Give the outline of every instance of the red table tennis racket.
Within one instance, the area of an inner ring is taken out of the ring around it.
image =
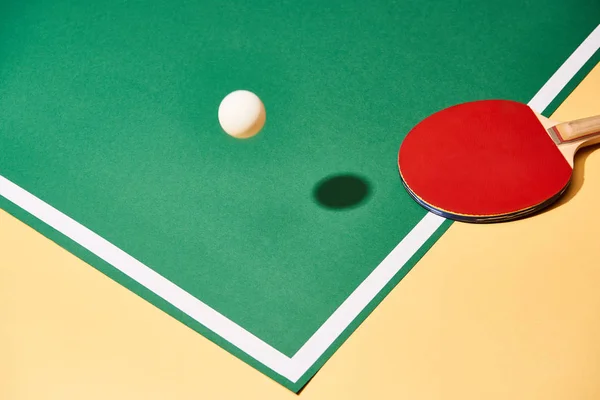
[[[554,122],[536,113],[528,106],[519,102],[504,100],[484,100],[459,104],[440,111],[423,120],[410,131],[401,145],[398,156],[398,163],[401,179],[411,196],[422,206],[436,214],[459,221],[478,223],[508,221],[532,214],[550,205],[564,193],[571,179],[575,153],[581,147],[600,142],[600,115],[564,123]]]

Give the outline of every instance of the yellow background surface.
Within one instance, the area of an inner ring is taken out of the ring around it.
[[[598,146],[578,153],[573,184],[560,203],[547,212],[522,221],[493,225],[455,224],[338,351],[299,395],[292,393],[117,284],[6,213],[0,210],[0,399],[262,399],[458,399],[462,400],[527,399],[600,399],[600,211],[600,150]],[[600,113],[600,64],[563,104],[553,117],[561,121]]]

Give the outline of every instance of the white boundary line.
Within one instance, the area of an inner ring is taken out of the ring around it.
[[[302,376],[332,344],[352,322],[402,268],[409,260],[439,228],[445,219],[432,213],[427,213],[422,219],[402,240],[392,251],[370,274],[336,310],[297,352],[292,359],[295,363],[293,372],[295,372],[294,382]]]
[[[291,359],[171,282],[131,256],[82,225],[0,175],[0,195],[71,239],[125,274],[261,363],[292,382],[297,382],[318,359],[407,262],[436,231],[445,219],[429,212],[336,310]],[[535,111],[542,112],[589,59],[600,47],[600,25],[599,25],[573,53],[532,99],[529,104]]]
[[[210,307],[103,238],[7,179],[0,175],[0,195],[4,197],[51,227],[60,232],[168,302],[182,311],[206,327],[267,366],[284,376],[289,376],[289,370],[290,358],[278,351]]]
[[[551,77],[530,101],[528,104],[534,110],[541,113],[554,99],[566,85],[594,54],[600,48],[600,23],[592,32],[578,47],[572,54]]]

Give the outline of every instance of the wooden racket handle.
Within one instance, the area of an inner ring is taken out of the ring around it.
[[[552,129],[558,136],[562,142],[569,142],[598,135],[600,136],[600,115],[594,116],[580,119],[568,122],[561,123],[553,127]]]

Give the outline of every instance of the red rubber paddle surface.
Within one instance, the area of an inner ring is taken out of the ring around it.
[[[572,169],[533,112],[526,104],[506,100],[485,100],[460,104],[440,111],[427,118],[413,128],[406,137],[399,150],[398,163],[401,176],[405,184],[421,201],[442,212],[468,216],[495,216],[516,213],[539,205],[559,194],[568,184],[572,174]]]

